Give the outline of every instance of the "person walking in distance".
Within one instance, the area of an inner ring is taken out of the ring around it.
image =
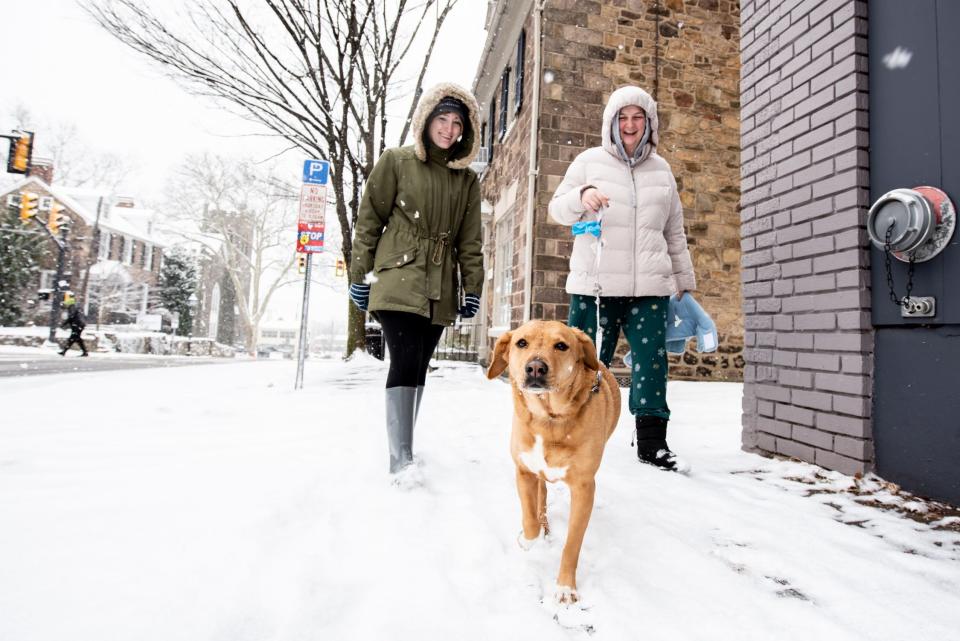
[[[598,349],[601,362],[610,365],[621,328],[629,342],[632,359],[629,407],[635,418],[639,460],[665,470],[686,471],[689,467],[670,450],[665,439],[670,413],[667,401],[666,317],[669,297],[676,292],[681,298],[696,287],[694,271],[683,226],[683,213],[676,181],[669,165],[656,151],[659,140],[657,104],[645,90],[628,85],[613,92],[606,106],[601,127],[602,145],[582,152],[569,167],[549,206],[549,214],[560,223],[589,231],[575,237],[566,289],[570,296],[569,323],[596,338],[598,321],[604,338]]]
[[[78,343],[82,351],[81,356],[85,357],[90,356],[81,335],[85,327],[85,319],[83,314],[76,303],[76,299],[71,295],[68,295],[63,303],[67,309],[67,317],[61,325],[61,328],[69,327],[71,331],[70,337],[59,353],[63,357],[74,343]]]
[[[445,326],[453,324],[457,317],[471,319],[479,309],[483,278],[482,238],[479,181],[469,166],[480,146],[478,105],[470,91],[446,82],[423,93],[411,122],[413,145],[384,150],[366,183],[354,232],[349,294],[359,309],[368,311],[380,322],[390,358],[386,387],[386,422],[389,451],[389,472],[417,482],[412,435],[424,392],[428,364]]]

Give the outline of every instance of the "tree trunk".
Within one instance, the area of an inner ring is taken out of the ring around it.
[[[366,314],[362,312],[348,299],[347,303],[348,307],[347,344],[345,357],[348,358],[357,350],[364,350],[366,346],[365,343],[365,328]]]

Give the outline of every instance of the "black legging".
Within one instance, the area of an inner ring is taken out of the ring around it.
[[[429,362],[443,331],[445,326],[431,324],[430,319],[413,313],[383,310],[376,312],[390,356],[390,366],[385,388],[405,386],[412,387],[424,385]]]
[[[81,337],[82,328],[81,330],[72,330],[69,338],[62,350],[64,352],[68,351],[74,343],[78,343],[83,353],[87,353],[87,349],[84,342]]]

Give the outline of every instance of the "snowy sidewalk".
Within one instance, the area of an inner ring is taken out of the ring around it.
[[[562,628],[552,620],[553,583],[566,530],[568,496],[563,486],[552,486],[548,510],[553,529],[552,539],[525,553],[518,547],[519,509],[508,446],[511,410],[508,385],[487,381],[477,366],[447,363],[430,375],[415,441],[428,484],[405,493],[389,486],[383,408],[384,365],[365,357],[353,363],[309,361],[304,391],[293,392],[294,363],[263,362],[5,380],[0,392],[0,639],[14,641],[72,641],[437,640],[658,639],[683,640],[952,640],[960,633],[960,518],[935,518],[870,479],[859,481],[804,464],[771,460],[740,451],[740,385],[719,383],[670,383],[671,446],[695,466],[689,478],[639,465],[629,444],[632,424],[626,412],[609,444],[598,477],[597,502],[581,554],[578,583],[593,635]],[[888,503],[897,509],[880,510],[867,502]]]

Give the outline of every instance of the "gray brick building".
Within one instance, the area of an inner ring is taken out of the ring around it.
[[[930,344],[939,340],[936,326],[959,322],[946,309],[935,318],[904,321],[887,297],[883,252],[871,248],[866,229],[868,207],[890,188],[932,184],[960,190],[960,177],[946,150],[958,123],[949,106],[959,92],[950,71],[949,30],[960,27],[957,3],[844,0],[742,0],[741,5],[741,233],[745,355],[743,441],[745,449],[792,456],[847,473],[877,471],[917,492],[960,501],[960,473],[950,459],[960,453],[960,445],[954,404],[913,404],[909,388],[937,389],[939,378],[914,378],[893,343]],[[915,295],[921,287],[938,292],[948,304],[949,293],[935,278],[957,262],[917,264]],[[957,346],[942,340],[935,352],[955,363]],[[908,277],[902,264],[892,260],[895,280],[902,288]],[[912,143],[918,137],[942,142],[933,153]],[[923,115],[927,104],[938,108],[934,117]],[[913,65],[897,67],[896,60],[909,60],[914,53]],[[881,170],[894,159],[900,164],[891,171]],[[897,123],[908,123],[911,133],[906,136]],[[920,352],[920,347],[908,347],[904,353]]]

